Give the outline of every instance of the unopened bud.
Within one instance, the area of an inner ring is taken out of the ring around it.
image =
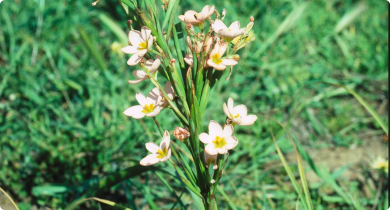
[[[101,0],[98,0],[94,2],[93,1],[92,6],[94,6]]]
[[[251,16],[250,21],[246,27],[244,34],[248,34],[249,32],[252,28],[254,24],[254,20],[253,16]]]
[[[204,51],[205,51],[207,55],[213,43],[213,37],[209,37],[206,42],[204,47]]]
[[[187,22],[185,29],[186,27],[187,32],[190,34],[195,34],[195,31],[192,24],[188,23]]]
[[[128,20],[127,23],[126,23],[130,31],[131,29],[132,31],[132,22],[133,24],[132,20]]]
[[[209,183],[214,184],[215,182],[215,180],[213,179],[209,181],[211,182]]]
[[[175,59],[171,59],[169,63],[169,65],[173,65],[176,61]]]
[[[254,17],[252,15],[250,18],[250,22],[254,22]]]
[[[173,133],[174,136],[181,141],[183,141],[188,138],[190,137],[190,131],[189,133],[188,129],[181,127],[176,127],[176,128]]]
[[[233,54],[235,55],[230,55],[226,57],[229,59],[235,59],[233,60],[239,61],[240,57],[238,54]]]
[[[227,11],[226,9],[223,9],[221,19],[223,21],[226,15]]]

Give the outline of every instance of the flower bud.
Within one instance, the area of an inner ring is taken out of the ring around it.
[[[183,141],[188,138],[190,137],[190,131],[189,133],[188,129],[181,127],[176,127],[176,128],[173,133],[174,136],[181,141]]]
[[[175,59],[171,59],[169,63],[169,65],[173,65],[176,61]]]
[[[213,37],[209,37],[205,44],[204,49],[204,50],[206,53],[207,55],[213,43]]]
[[[248,34],[249,32],[252,28],[254,24],[254,19],[252,15],[250,18],[250,21],[246,27],[244,34]]]
[[[221,19],[221,21],[223,21],[226,15],[227,11],[226,9],[223,9]]]
[[[227,58],[229,59],[233,59],[237,61],[239,61],[240,57],[238,54],[233,54],[235,55],[228,55]]]

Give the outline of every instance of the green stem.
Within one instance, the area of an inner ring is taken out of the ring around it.
[[[164,133],[163,129],[162,128],[156,118],[157,117],[153,117],[153,119],[157,126],[162,137],[163,137]]]

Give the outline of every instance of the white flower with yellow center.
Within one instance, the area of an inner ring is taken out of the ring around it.
[[[133,106],[125,110],[123,113],[127,116],[134,117],[132,118],[139,119],[145,117],[143,116],[153,117],[159,114],[160,112],[163,108],[160,104],[161,98],[160,96],[156,96],[154,92],[152,91],[151,91],[148,96],[149,97],[145,97],[142,93],[136,93],[136,98],[140,105]]]
[[[153,37],[151,34],[151,30],[145,26],[141,28],[141,32],[136,30],[131,30],[129,33],[130,46],[127,46],[123,48],[122,49],[123,52],[129,54],[133,54],[127,62],[128,65],[133,66],[139,63],[140,61],[143,57],[148,51],[153,44]]]
[[[376,160],[375,159],[372,165],[373,168],[375,169],[382,170],[387,173],[388,173],[388,169],[389,165],[388,160],[386,160],[380,156],[378,156]]]
[[[205,151],[210,155],[224,154],[228,152],[227,151],[232,149],[238,144],[238,140],[234,137],[232,136],[234,129],[232,125],[226,125],[222,130],[222,127],[215,121],[210,121],[209,126],[209,134],[205,133],[201,133],[199,136],[200,141],[206,144]]]
[[[213,49],[210,54],[209,58],[207,61],[208,66],[210,66],[216,69],[217,70],[222,70],[226,69],[226,66],[233,66],[237,64],[238,63],[236,60],[227,58],[222,58],[222,57],[226,50],[228,45],[228,43],[226,42],[221,41],[221,42],[216,43]]]
[[[228,29],[227,26],[222,22],[223,21],[216,19],[212,25],[213,30],[221,36],[226,38],[229,40],[233,39],[238,36],[243,34],[245,30],[245,28],[241,28],[240,30],[240,25],[239,21],[236,21],[231,24]]]
[[[147,69],[152,75],[156,73],[161,63],[160,58],[161,57],[156,57],[156,60],[149,59],[149,60],[145,62],[145,66]],[[141,70],[135,70],[134,72],[133,70],[133,75],[139,79],[135,80],[129,80],[128,82],[131,84],[137,84],[147,79],[149,79],[149,77],[145,71]]]
[[[186,23],[189,23],[196,26],[202,26],[203,22],[208,18],[214,13],[215,8],[214,6],[210,7],[209,5],[206,5],[199,14],[196,11],[192,10],[190,10],[184,13],[184,15],[180,15],[178,18],[182,21]]]
[[[257,116],[255,115],[247,115],[247,107],[244,105],[238,105],[234,107],[233,106],[234,101],[232,100],[234,99],[230,98],[229,97],[227,107],[225,102],[223,105],[223,110],[227,117],[232,120],[232,124],[235,125],[241,125],[248,126],[254,124],[254,123],[257,119]]]
[[[168,160],[170,158],[171,154],[171,149],[169,148],[170,144],[170,135],[168,131],[165,131],[164,134],[163,138],[159,146],[152,142],[149,142],[145,144],[147,150],[152,153],[144,158],[140,161],[140,164],[144,166],[148,166],[160,162],[164,162]]]

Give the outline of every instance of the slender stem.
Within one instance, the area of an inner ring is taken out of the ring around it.
[[[2,192],[8,199],[13,205],[14,206],[16,210],[20,210],[19,209],[10,196],[0,187],[0,191],[2,191]]]
[[[149,50],[153,53],[154,53],[159,56],[162,57],[162,56],[158,51],[151,49]]]
[[[162,128],[156,118],[157,117],[153,117],[153,119],[157,126],[162,137],[164,134],[164,132]]]

